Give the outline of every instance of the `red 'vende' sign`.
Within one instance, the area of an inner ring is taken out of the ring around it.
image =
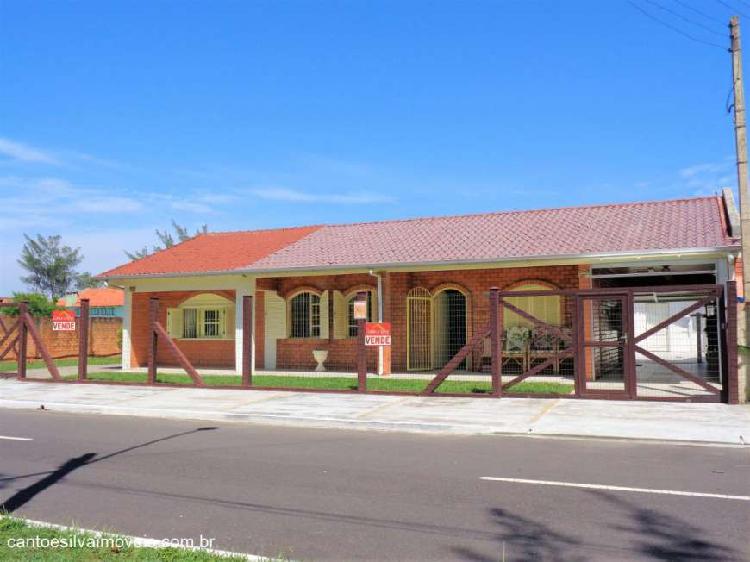
[[[367,322],[365,325],[365,346],[391,346],[391,322],[385,322],[377,323],[373,322]]]
[[[76,319],[75,312],[70,310],[54,310],[52,313],[52,325],[53,331],[75,331],[76,327]]]

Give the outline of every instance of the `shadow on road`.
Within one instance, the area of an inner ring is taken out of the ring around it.
[[[11,513],[29,501],[34,497],[60,480],[70,473],[84,465],[94,457],[96,453],[85,453],[85,454],[67,461],[61,465],[54,471],[35,483],[17,492],[0,506],[0,511]]]
[[[496,552],[488,555],[484,549],[456,546],[451,549],[456,558],[478,562],[496,562],[500,560],[545,560],[567,562],[588,559],[592,550],[601,551],[602,556],[619,559],[624,553],[639,555],[648,559],[670,561],[678,560],[711,561],[744,560],[743,556],[732,548],[706,538],[705,531],[678,518],[658,510],[642,507],[611,493],[600,491],[587,491],[602,501],[613,505],[625,515],[625,523],[611,524],[609,528],[626,537],[616,545],[591,542],[553,529],[548,525],[498,508],[490,509],[490,515],[494,524],[498,527]]]
[[[704,531],[680,519],[657,510],[641,507],[614,494],[602,491],[588,491],[593,495],[627,512],[631,524],[615,526],[615,530],[631,533],[634,538],[634,549],[650,558],[660,560],[690,560],[711,561],[744,560],[742,555],[730,547],[706,539]]]
[[[514,514],[500,508],[495,508],[490,510],[493,521],[500,529],[498,551],[492,556],[488,556],[472,549],[464,547],[452,547],[452,551],[457,558],[479,562],[496,562],[503,559],[503,554],[510,560],[541,560],[574,562],[585,559],[575,554],[577,548],[581,547],[581,542],[576,538],[551,529],[548,525]]]
[[[16,476],[0,478],[0,488],[7,486],[9,482],[37,476],[45,476],[36,482],[18,491],[0,505],[0,512],[11,513],[27,503],[36,496],[68,475],[83,466],[94,464],[137,449],[153,445],[157,443],[203,431],[217,430],[217,427],[202,427],[192,430],[178,433],[159,438],[118,450],[97,458],[97,453],[90,452],[68,460],[62,464],[55,470]]]

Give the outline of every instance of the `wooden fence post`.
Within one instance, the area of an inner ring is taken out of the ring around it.
[[[739,404],[738,357],[738,315],[737,310],[738,306],[746,306],[746,303],[737,303],[737,284],[734,280],[727,283],[726,306],[726,327],[725,331],[726,351],[726,364],[724,368],[726,372],[726,376],[723,382],[723,394],[727,403],[732,404]]]
[[[367,362],[365,340],[365,320],[360,318],[357,322],[357,351],[356,355],[358,388],[357,387],[358,392],[365,392],[367,384]]]
[[[80,299],[80,309],[78,321],[79,327],[78,372],[78,380],[82,381],[86,380],[87,374],[87,365],[89,346],[89,317],[90,303],[89,299]]]
[[[26,378],[27,370],[28,336],[28,327],[26,323],[28,316],[28,302],[23,302],[19,304],[18,342],[17,365],[17,376],[18,380],[23,380]]]
[[[150,297],[149,302],[149,330],[148,359],[147,384],[152,385],[156,383],[156,362],[158,346],[158,336],[156,326],[158,321],[159,301],[158,297]]]
[[[253,296],[243,296],[242,301],[242,363],[241,371],[242,375],[242,381],[241,385],[244,387],[251,387],[252,383],[252,374],[254,369],[253,338]]]
[[[500,338],[499,291],[497,287],[490,288],[490,311],[489,316],[490,320],[491,356],[491,373],[492,395],[500,397],[502,394],[500,344]]]

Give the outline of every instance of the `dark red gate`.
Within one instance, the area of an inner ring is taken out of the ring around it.
[[[697,285],[568,290],[490,291],[490,320],[425,388],[424,394],[433,394],[448,377],[459,378],[463,374],[454,374],[463,360],[479,347],[490,350],[491,360],[486,364],[493,395],[625,399],[707,402],[735,402],[737,381],[736,344],[735,285],[732,281],[726,292],[721,285]]]

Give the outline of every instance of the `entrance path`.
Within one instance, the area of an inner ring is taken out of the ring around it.
[[[429,397],[312,393],[283,391],[164,388],[87,384],[61,384],[0,379],[0,408],[19,409],[40,409],[68,412],[281,425],[300,427],[333,428],[449,434],[508,434],[666,440],[744,445],[750,443],[750,405],[732,406],[710,403],[674,403],[560,399],[448,397]]]

